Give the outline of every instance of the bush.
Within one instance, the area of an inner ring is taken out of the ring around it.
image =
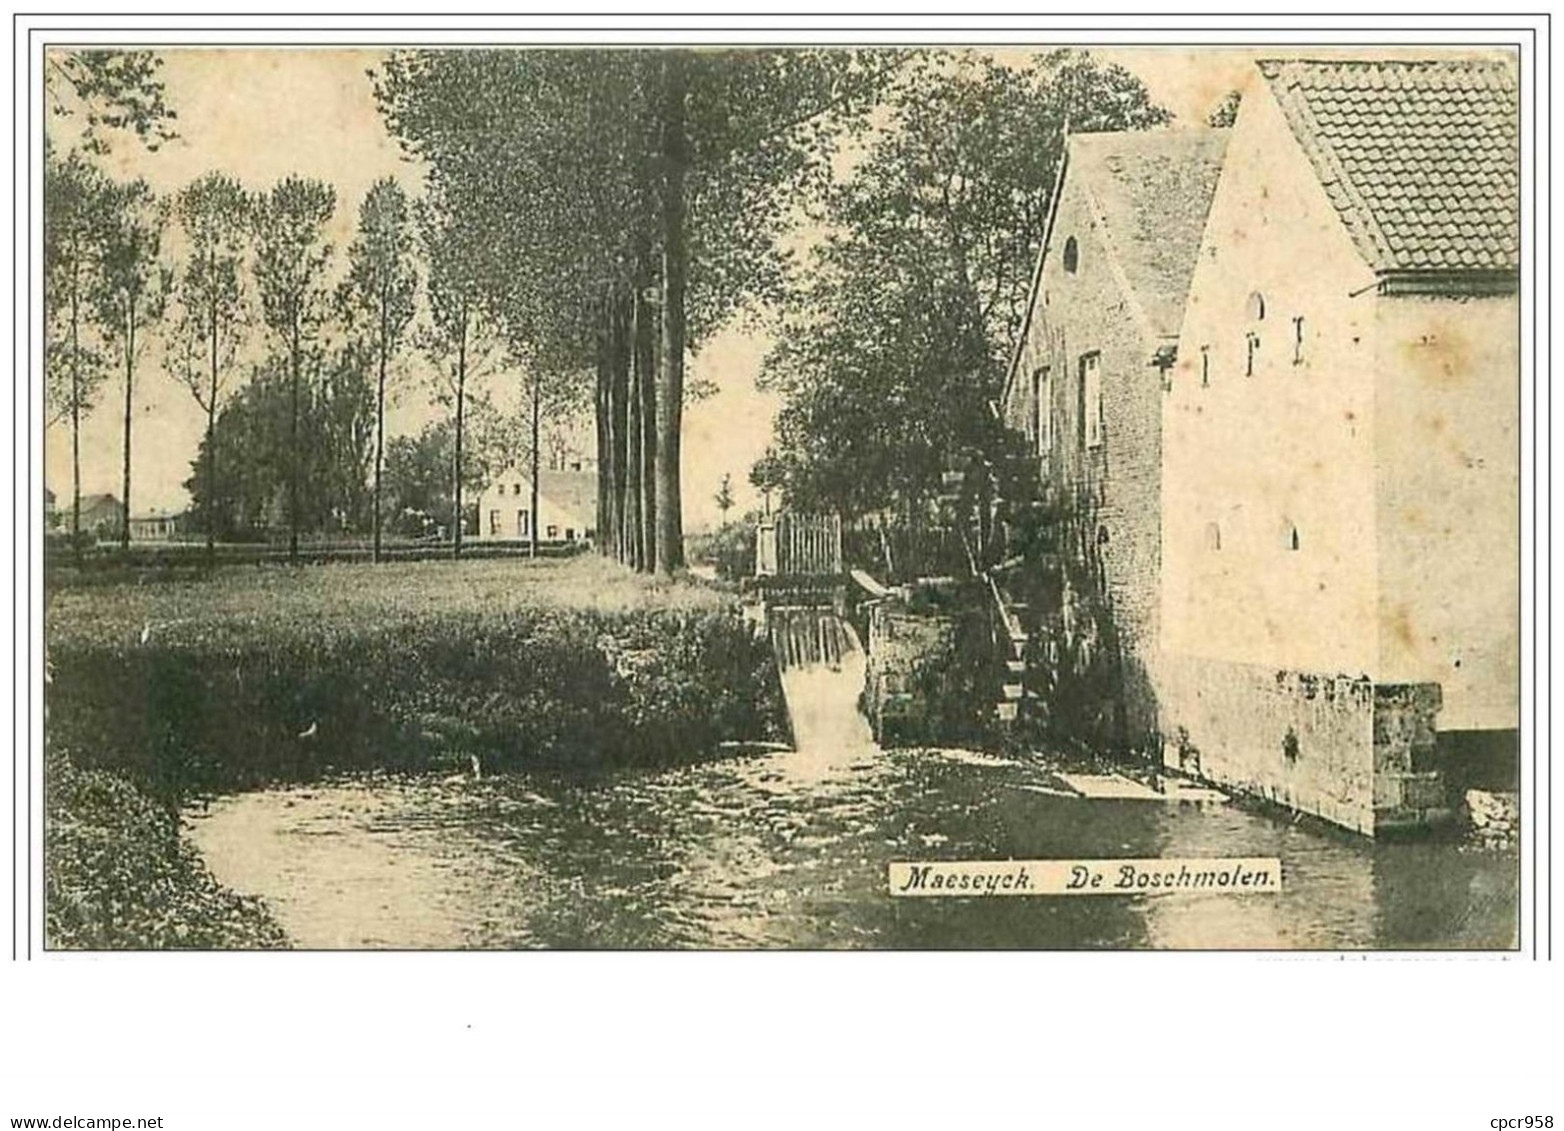
[[[81,770],[57,748],[46,759],[45,856],[45,940],[50,948],[83,949],[253,948],[286,946],[282,931],[259,901],[239,895],[221,886],[203,865],[195,849],[180,837],[176,812],[157,804],[123,777],[103,771]]]
[[[711,564],[721,579],[736,581],[754,577],[756,561],[756,525],[753,520],[745,519],[727,523],[703,538],[692,550],[692,558]]]
[[[780,686],[768,644],[731,609],[642,607],[617,609],[515,608],[489,613],[443,609],[369,623],[347,618],[225,620],[142,639],[71,632],[50,644],[49,740],[78,752],[84,764],[123,771],[160,800],[366,768],[413,770],[465,764],[475,754],[488,769],[656,764],[700,758],[723,739],[774,739],[786,734]]]

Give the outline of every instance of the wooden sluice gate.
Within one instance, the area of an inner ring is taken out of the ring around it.
[[[839,669],[845,656],[862,651],[856,633],[840,616],[832,606],[809,606],[779,605],[768,607],[767,614],[769,635],[779,668],[784,671],[812,665]]]

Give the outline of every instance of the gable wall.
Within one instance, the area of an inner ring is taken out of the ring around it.
[[[1107,602],[1119,644],[1128,742],[1139,746],[1155,729],[1156,709],[1150,670],[1157,649],[1159,504],[1161,465],[1160,374],[1150,363],[1157,343],[1147,335],[1111,265],[1109,248],[1083,185],[1067,174],[1032,319],[1005,411],[1008,424],[1019,431],[1033,432],[1036,408],[1031,397],[1032,371],[1048,365],[1053,375],[1052,446],[1038,457],[1039,476],[1046,490],[1073,503],[1079,521],[1065,549],[1095,574]],[[1103,443],[1096,447],[1085,446],[1080,391],[1081,358],[1098,352],[1104,416]],[[1065,242],[1073,235],[1079,246],[1078,272],[1069,274],[1063,268]]]
[[[1372,673],[1376,667],[1375,596],[1373,273],[1364,265],[1264,82],[1257,75],[1244,94],[1193,276],[1170,393],[1164,398],[1163,647],[1168,654],[1283,669],[1350,674]],[[1305,318],[1301,363],[1294,364],[1293,317]],[[1253,376],[1247,376],[1246,335],[1258,334]],[[1257,291],[1265,299],[1265,319],[1252,320],[1249,299]],[[1209,385],[1202,384],[1202,346],[1209,356]],[[1299,550],[1290,549],[1292,528],[1299,532]]]

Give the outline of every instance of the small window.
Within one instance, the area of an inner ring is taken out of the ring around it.
[[[1200,347],[1201,359],[1201,383],[1202,387],[1209,387],[1210,381],[1210,357],[1209,353],[1210,349],[1209,345],[1203,345]]]
[[[1293,339],[1294,349],[1292,363],[1297,366],[1303,362],[1304,317],[1297,316],[1292,319],[1294,332]]]
[[[1071,274],[1077,274],[1079,262],[1079,250],[1076,238],[1072,236],[1065,240],[1063,255],[1063,266],[1066,273]]]
[[[1253,376],[1255,367],[1255,356],[1259,348],[1259,336],[1255,333],[1251,332],[1246,335],[1246,376]]]
[[[1110,537],[1108,528],[1104,525],[1099,525],[1097,532],[1097,545],[1104,545],[1108,544]]]
[[[1220,551],[1222,543],[1220,526],[1215,522],[1210,522],[1205,525],[1204,538],[1205,546],[1208,551]]]
[[[1081,439],[1086,448],[1095,448],[1103,445],[1105,435],[1099,353],[1083,355],[1080,361],[1080,390],[1079,405],[1081,413]]]
[[[547,538],[550,539],[557,539],[559,534],[559,528],[555,525],[549,525],[546,530]]]
[[[1052,381],[1051,370],[1045,366],[1034,372],[1034,432],[1037,454],[1047,454],[1052,448]]]
[[[1299,550],[1301,545],[1299,532],[1297,526],[1290,519],[1284,518],[1280,524],[1281,544],[1284,549],[1290,552],[1295,552]]]
[[[565,537],[566,541],[574,541],[576,532],[573,528],[565,528]]]
[[[1258,292],[1251,292],[1247,304],[1248,320],[1255,323],[1264,321],[1266,314],[1266,303],[1263,295]]]
[[[522,493],[522,484],[518,482],[513,485],[512,492],[513,496],[520,496]]]
[[[501,534],[501,512],[498,510],[490,510],[489,532],[492,536]]]

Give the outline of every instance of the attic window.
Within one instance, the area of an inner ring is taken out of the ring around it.
[[[1065,242],[1063,254],[1063,264],[1065,272],[1071,274],[1076,274],[1078,269],[1079,257],[1078,243],[1075,237],[1071,236]]]
[[[1266,315],[1266,303],[1263,295],[1258,292],[1252,292],[1248,298],[1247,307],[1248,320],[1252,322],[1260,322],[1264,320]]]

